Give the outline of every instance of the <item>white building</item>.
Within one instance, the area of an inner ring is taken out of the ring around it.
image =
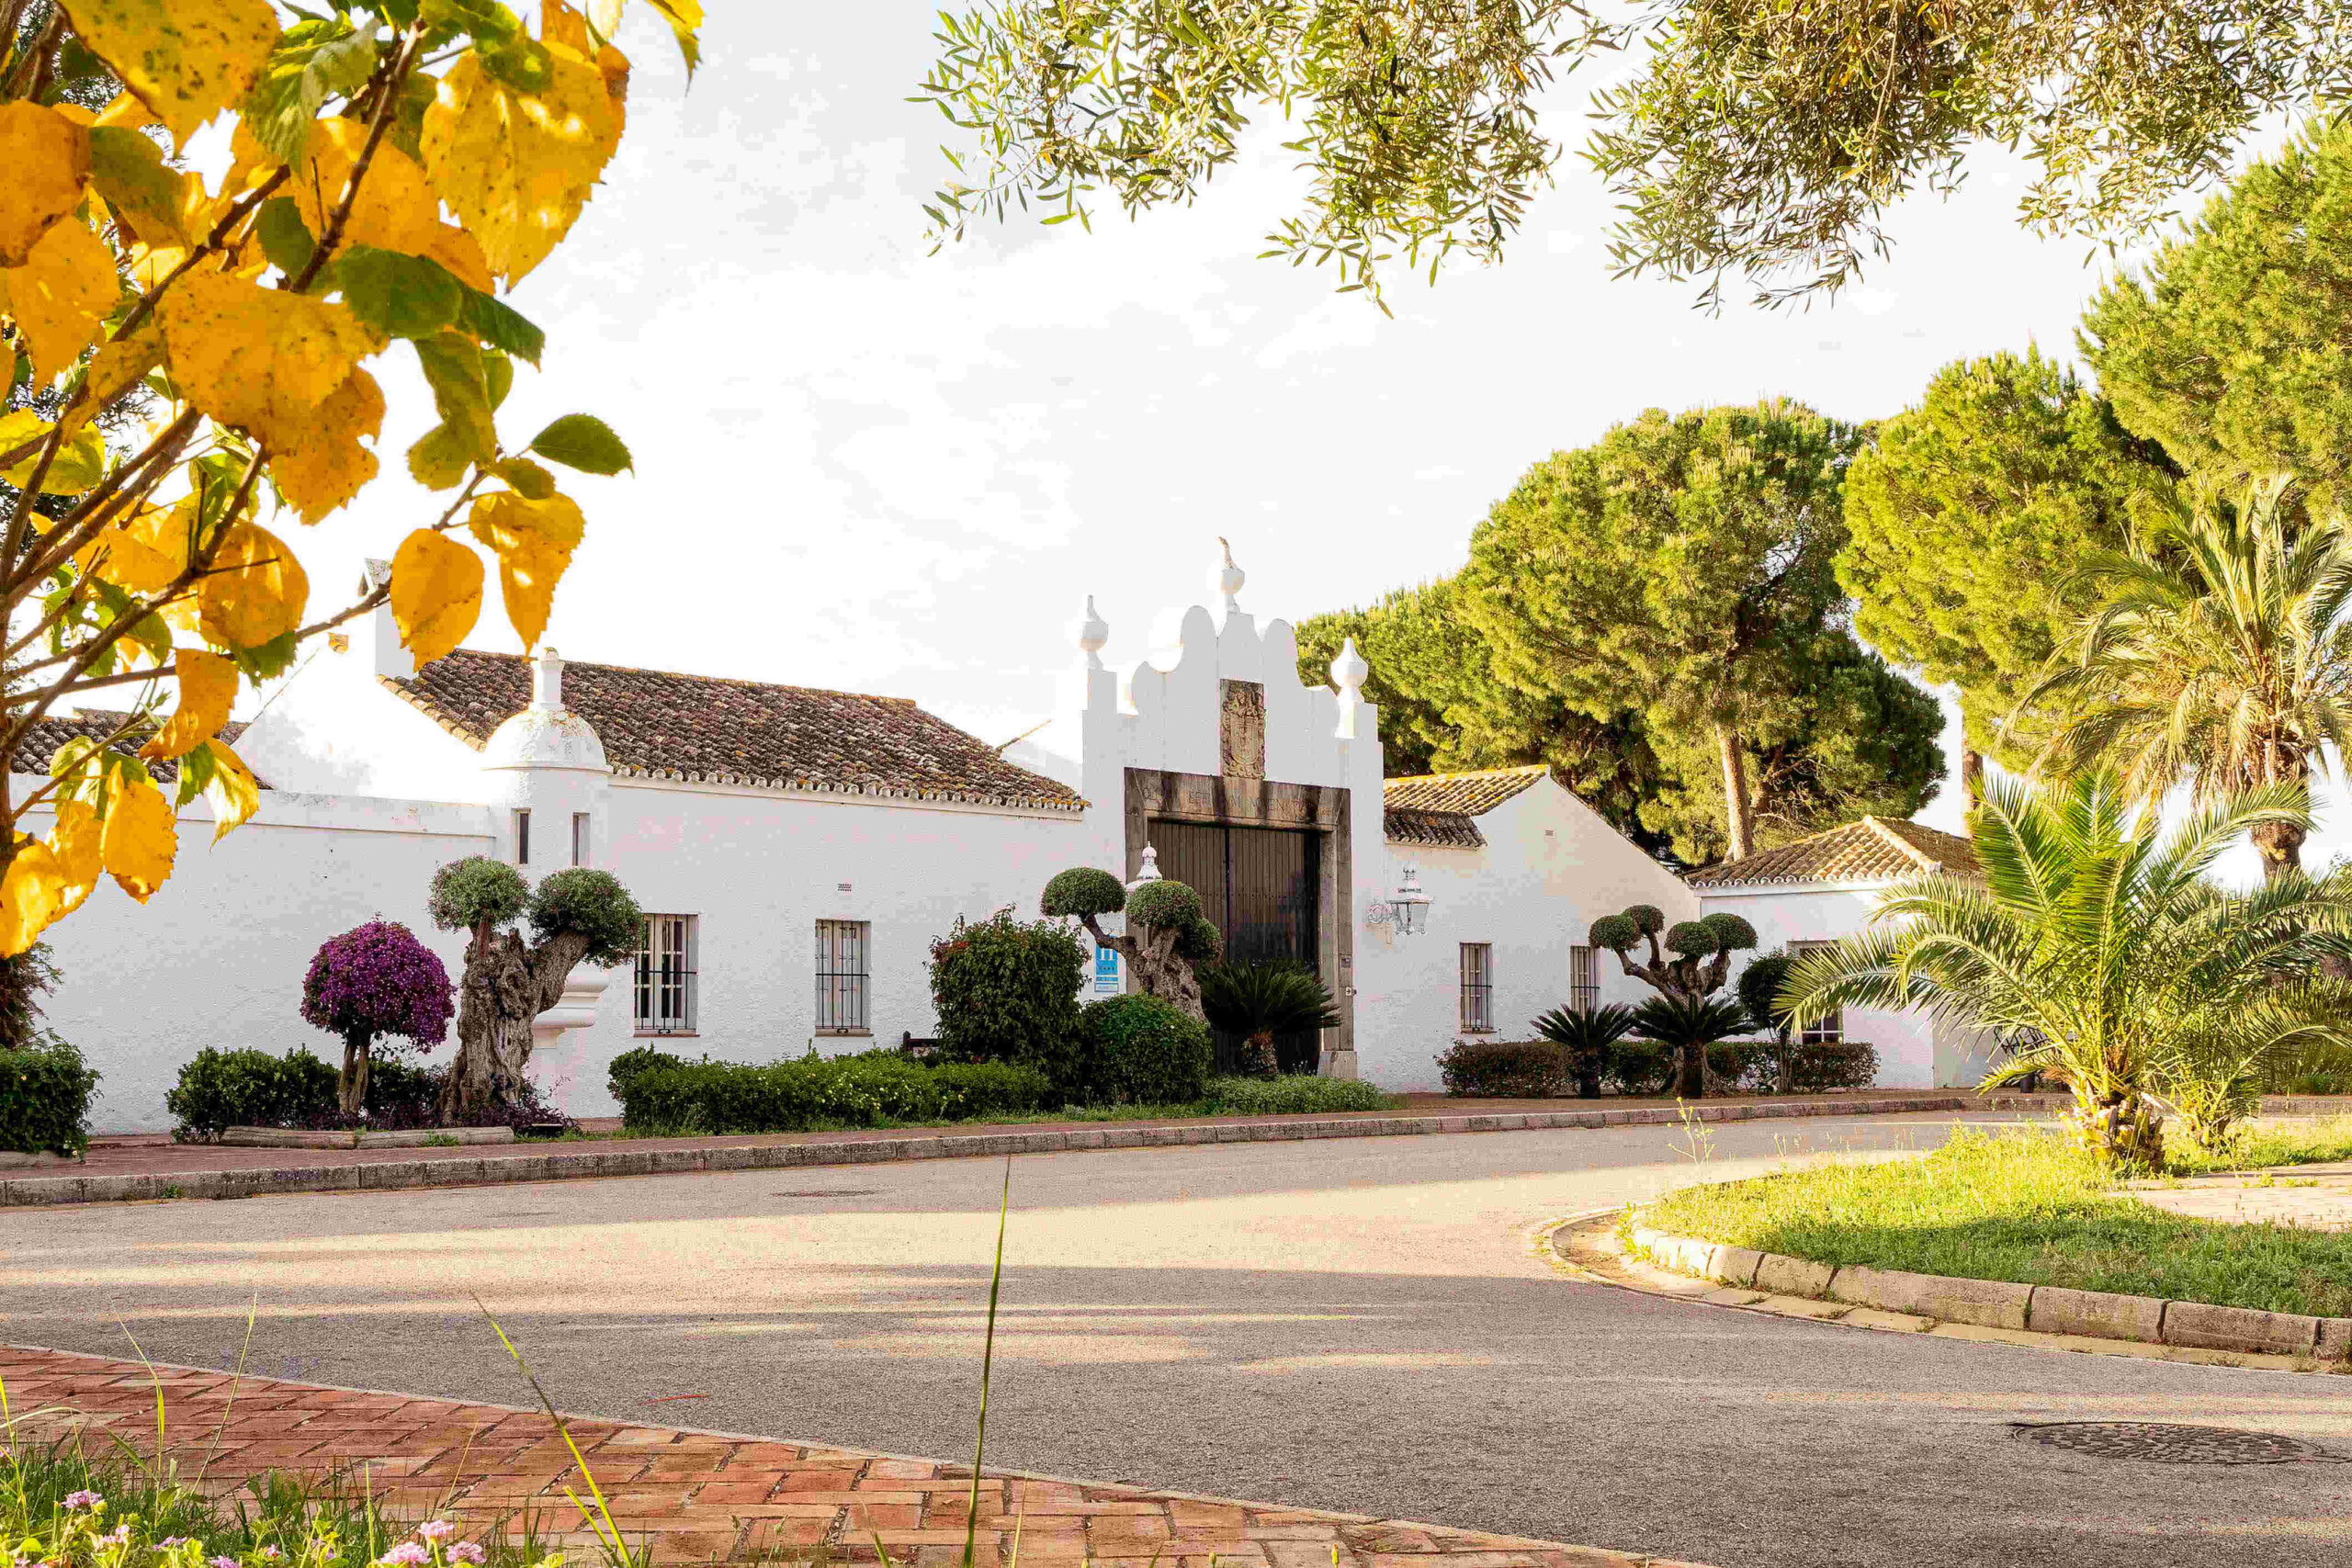
[[[434,869],[466,854],[496,854],[535,877],[576,863],[612,870],[647,912],[646,947],[633,969],[578,972],[564,1005],[545,1017],[534,1073],[573,1114],[611,1113],[605,1072],[613,1055],[653,1038],[684,1054],[753,1062],[932,1035],[928,948],[956,923],[1009,907],[1026,919],[1051,874],[1077,864],[1139,875],[1148,845],[1164,874],[1196,886],[1236,957],[1290,956],[1312,964],[1332,987],[1343,1022],[1287,1050],[1293,1062],[1404,1089],[1438,1088],[1436,1059],[1457,1037],[1526,1038],[1536,1013],[1578,998],[1639,999],[1643,987],[1581,945],[1590,920],[1638,901],[1694,917],[1701,898],[1536,768],[1384,781],[1376,710],[1362,699],[1363,660],[1344,653],[1329,684],[1302,682],[1291,628],[1241,612],[1230,558],[1214,569],[1211,604],[1183,612],[1165,652],[1118,674],[1099,659],[1109,629],[1088,609],[1063,715],[1036,742],[993,748],[902,699],[461,649],[418,671],[383,610],[307,656],[235,741],[266,787],[256,818],[212,848],[201,807],[185,814],[176,873],[142,909],[108,883],[50,936],[65,980],[48,1015],[102,1073],[101,1130],[167,1127],[163,1096],[200,1047],[332,1045],[298,1017],[302,975],[323,939],[373,918],[405,921],[458,973],[464,937],[431,931],[424,902]],[[96,716],[46,723],[18,761],[38,770],[69,736],[111,732]],[[1399,928],[1397,894],[1414,879],[1426,895],[1409,934]],[[1115,964],[1098,962],[1091,988],[1120,988]]]
[[[1725,911],[1747,919],[1758,931],[1759,953],[1785,949],[1792,955],[1831,944],[1869,926],[1887,891],[1900,882],[1933,872],[1974,877],[1979,869],[1968,840],[1912,822],[1864,817],[1856,822],[1687,875],[1707,912]],[[1974,1087],[1991,1068],[1991,1040],[1981,1032],[1943,1022],[1919,1012],[1850,1009],[1808,1031],[1806,1038],[1831,1038],[1867,1043],[1878,1050],[1878,1084],[1901,1088]]]

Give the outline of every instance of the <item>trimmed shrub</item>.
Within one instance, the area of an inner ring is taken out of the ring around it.
[[[931,944],[931,982],[941,1048],[948,1057],[967,1062],[1000,1061],[1034,1068],[1069,1093],[1075,1087],[1080,1054],[1079,993],[1085,977],[1089,949],[1076,934],[1056,921],[1020,922],[1008,908],[976,924],[959,919],[952,931]]]
[[[214,1141],[225,1128],[235,1125],[306,1127],[337,1111],[337,1072],[304,1047],[296,1047],[281,1058],[257,1049],[221,1050],[208,1046],[181,1069],[177,1084],[165,1097],[166,1107],[178,1121],[173,1135],[179,1142]]]
[[[951,1063],[933,1067],[907,1061],[892,1053],[875,1052],[837,1058],[808,1057],[763,1066],[709,1062],[645,1066],[617,1084],[629,1127],[723,1134],[802,1131],[820,1126],[942,1122],[1035,1111],[1054,1101],[1054,1085],[1035,1069],[1005,1063]]]
[[[1770,1088],[1774,1048],[1770,1043],[1724,1042],[1707,1046],[1707,1059],[1711,1072],[1739,1089],[1762,1090]]]
[[[1205,1098],[1211,1113],[1243,1115],[1300,1114],[1395,1110],[1403,1104],[1402,1100],[1364,1082],[1302,1073],[1267,1078],[1238,1077],[1214,1077],[1207,1084]]]
[[[1457,1042],[1438,1059],[1446,1093],[1453,1096],[1493,1098],[1544,1098],[1563,1095],[1569,1089],[1560,1048],[1547,1041],[1527,1042]]]
[[[49,1152],[77,1156],[86,1148],[88,1108],[100,1075],[88,1067],[74,1046],[54,1038],[23,1049],[0,1049],[0,1150],[19,1153]]]
[[[1794,1077],[1797,1092],[1814,1092],[1870,1087],[1875,1081],[1879,1059],[1873,1045],[1857,1042],[1804,1043],[1795,1049]]]
[[[1604,1061],[1603,1079],[1617,1094],[1634,1097],[1652,1097],[1665,1094],[1674,1081],[1677,1069],[1674,1051],[1656,1043],[1629,1040],[1612,1045]]]
[[[1214,1047],[1207,1027],[1165,999],[1133,992],[1091,1002],[1081,1010],[1081,1079],[1091,1098],[1119,1103],[1182,1104],[1199,1101],[1204,1096],[1214,1062]]]
[[[660,1068],[687,1066],[687,1058],[663,1052],[651,1044],[632,1049],[616,1056],[608,1066],[608,1088],[614,1100],[624,1102],[628,1100],[628,1084],[640,1073]]]

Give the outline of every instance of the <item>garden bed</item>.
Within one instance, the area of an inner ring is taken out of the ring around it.
[[[2261,1224],[2226,1224],[2170,1214],[2140,1201],[2082,1153],[2053,1134],[2038,1132],[1990,1134],[1963,1131],[1920,1160],[1837,1164],[1742,1181],[1699,1185],[1673,1193],[1640,1213],[1640,1224],[1669,1235],[1845,1267],[2081,1290],[2325,1317],[2352,1314],[2352,1235]],[[2352,1145],[2352,1118],[2312,1127],[2257,1129],[2234,1164],[2267,1167],[2340,1159]]]

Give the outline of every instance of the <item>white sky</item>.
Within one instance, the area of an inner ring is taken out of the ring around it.
[[[589,515],[588,537],[560,592],[548,639],[571,658],[909,695],[994,742],[1047,714],[1084,593],[1096,594],[1120,666],[1143,657],[1157,612],[1202,598],[1212,535],[1227,535],[1250,578],[1244,608],[1294,620],[1458,568],[1475,523],[1532,462],[1641,412],[1786,394],[1855,421],[1898,412],[1951,359],[2031,344],[2071,356],[2075,320],[2098,277],[2079,241],[2035,243],[2014,223],[2015,164],[1986,155],[1960,198],[1916,202],[1898,216],[1896,256],[1831,308],[1697,315],[1690,288],[1607,277],[1604,192],[1573,158],[1532,210],[1505,265],[1392,282],[1390,320],[1315,271],[1253,258],[1300,185],[1271,132],[1193,209],[1046,229],[1023,221],[928,256],[921,207],[941,175],[937,110],[906,102],[932,57],[927,6],[712,6],[702,68],[689,92],[669,39],[638,17],[622,39],[636,64],[625,144],[568,242],[513,298],[549,335],[543,374],[524,369],[500,423],[510,445],[573,409],[603,414],[634,447],[637,475],[569,483]],[[315,537],[319,603],[440,507],[407,481],[400,455],[431,420],[413,360],[387,375],[386,476]],[[1551,125],[1573,137],[1593,77],[1559,95]],[[470,644],[518,647],[493,604]],[[1957,772],[1924,820],[1958,826]]]

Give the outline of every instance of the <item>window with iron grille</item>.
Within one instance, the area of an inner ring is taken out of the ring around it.
[[[1579,1010],[1588,1010],[1599,1006],[1600,993],[1595,949],[1591,945],[1575,944],[1569,949],[1570,1007]]]
[[[1460,947],[1460,1007],[1461,1029],[1464,1032],[1487,1032],[1492,1030],[1492,964],[1491,943],[1463,943]]]
[[[640,947],[636,958],[634,995],[634,1029],[638,1034],[686,1034],[695,1032],[696,970],[696,917],[685,915],[648,915],[643,919]]]
[[[571,864],[575,867],[584,867],[590,863],[590,815],[586,813],[573,813],[571,819]]]
[[[862,1034],[869,1032],[869,970],[870,926],[868,922],[828,919],[816,922],[816,1032],[820,1034]]]
[[[1836,1043],[1843,1041],[1842,1012],[1842,1009],[1828,1013],[1803,1028],[1798,1033],[1802,1043]],[[1791,957],[1801,962],[1810,953],[1829,949],[1836,945],[1832,941],[1795,941],[1788,944]]]
[[[528,809],[517,809],[513,814],[516,851],[515,864],[527,865],[530,862],[530,836],[531,814]]]

